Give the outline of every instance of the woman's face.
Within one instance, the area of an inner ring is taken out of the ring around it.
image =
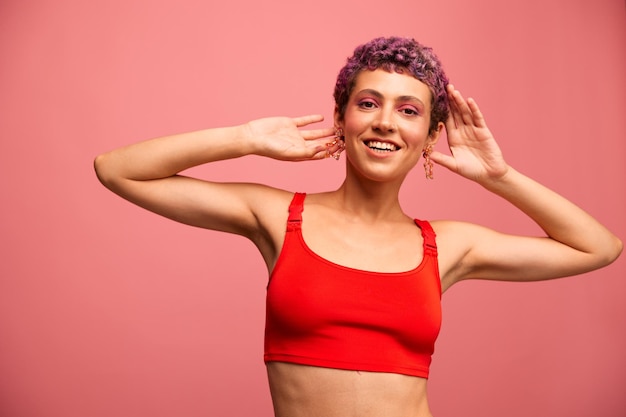
[[[436,133],[429,137],[429,126],[431,110],[431,92],[427,85],[410,75],[377,69],[373,71],[365,70],[358,74],[354,87],[348,101],[343,120],[339,120],[339,115],[335,113],[335,123],[345,131],[346,153],[349,163],[364,175],[372,180],[380,181],[391,180],[398,178],[403,179],[416,164],[420,157],[425,146],[434,145],[444,124],[440,124]]]

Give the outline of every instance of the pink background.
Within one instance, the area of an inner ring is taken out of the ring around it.
[[[0,7],[0,184],[3,214],[0,220],[0,417],[272,416],[262,357],[266,270],[254,247],[242,238],[186,227],[147,213],[112,195],[98,183],[92,169],[93,156],[114,147],[155,136],[201,128],[239,123],[261,116],[323,113],[331,121],[334,78],[354,46],[376,36],[395,34],[414,37],[437,50],[453,82],[467,95],[476,97],[511,164],[574,200],[626,240],[626,8],[623,0],[485,1],[395,1],[239,2],[151,0],[2,0]],[[624,256],[609,268],[569,279],[533,284],[465,282],[444,295],[444,323],[433,365],[429,391],[435,416],[492,416],[611,417],[626,416],[626,260]],[[408,179],[402,195],[405,210],[417,217],[466,219],[509,232],[536,233],[538,228],[506,204],[438,167],[435,180],[427,183],[418,169]],[[212,179],[258,181],[289,189],[312,192],[338,186],[344,165],[331,160],[313,163],[280,163],[252,157],[195,169],[195,173]]]

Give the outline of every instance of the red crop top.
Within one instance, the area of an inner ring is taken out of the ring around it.
[[[396,273],[379,273],[354,269],[335,264],[315,254],[304,242],[301,231],[303,205],[305,194],[297,193],[290,206],[287,230],[282,250],[269,281],[267,292],[264,362],[276,361],[340,369],[397,373],[427,378],[435,343],[441,325],[441,291],[434,232],[428,222],[414,220],[421,229],[424,242],[424,253],[422,262],[412,271]]]

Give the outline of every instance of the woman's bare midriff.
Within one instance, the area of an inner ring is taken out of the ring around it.
[[[267,364],[269,383],[276,417],[432,417],[427,403],[427,379],[391,373],[369,372],[342,370],[292,364],[280,362],[272,362]]]

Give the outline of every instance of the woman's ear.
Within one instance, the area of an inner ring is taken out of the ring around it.
[[[443,122],[439,122],[435,131],[434,131],[430,134],[429,135],[424,145],[424,148],[430,147],[434,147],[438,140],[445,126]]]
[[[343,119],[340,114],[339,109],[337,105],[335,105],[333,117],[334,119],[334,126],[338,128],[343,128]]]

